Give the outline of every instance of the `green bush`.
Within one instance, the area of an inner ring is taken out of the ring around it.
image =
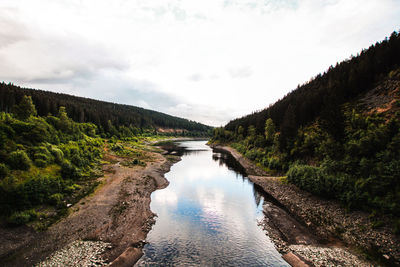
[[[61,206],[63,203],[63,201],[64,195],[60,193],[58,193],[51,195],[49,198],[49,203],[57,206]]]
[[[64,157],[64,153],[58,148],[52,146],[50,149],[50,151],[53,156],[56,163],[61,164],[63,161]]]
[[[138,159],[134,159],[131,163],[131,164],[136,165],[142,166],[146,166],[146,163],[145,162]]]
[[[78,169],[72,164],[67,160],[64,160],[62,164],[61,165],[61,174],[64,179],[73,179],[78,178],[80,177],[80,173]]]
[[[71,160],[71,164],[72,162],[75,166],[80,167],[84,167],[88,165],[89,164],[88,160],[85,160],[87,159],[81,157],[77,154],[76,154],[72,156],[70,160]],[[91,155],[89,154],[88,156],[90,157]]]
[[[45,160],[41,159],[35,159],[34,162],[35,166],[42,168],[46,167],[47,166],[47,162]]]
[[[25,211],[17,212],[13,213],[10,217],[7,218],[7,222],[10,224],[15,225],[22,225],[27,223],[37,218],[37,213],[33,210],[27,210]]]
[[[3,178],[7,176],[8,175],[9,171],[8,167],[3,163],[0,163],[0,178]]]
[[[41,153],[35,153],[33,158],[35,159],[39,159],[42,160],[46,162],[50,162],[51,161],[51,157],[50,159],[49,155]]]
[[[17,151],[11,152],[8,157],[8,162],[9,166],[13,169],[24,170],[29,170],[29,169],[31,165],[31,161],[25,151],[19,150]]]
[[[62,192],[64,187],[64,183],[61,178],[41,175],[30,178],[24,183],[19,186],[18,190],[20,197],[25,199],[25,206],[33,206],[38,204],[42,204],[48,202],[51,195]]]
[[[246,157],[251,160],[255,160],[257,157],[257,153],[253,148],[252,150],[248,150],[245,154],[245,158]]]
[[[305,165],[300,165],[294,164],[287,172],[288,181],[295,184],[300,187],[300,188],[318,195],[322,195],[329,190],[326,186],[324,174],[322,173],[321,168]]]
[[[80,185],[76,184],[71,184],[73,185],[70,185],[66,187],[65,187],[64,191],[68,193],[72,193],[76,191],[81,189],[82,187]]]
[[[112,144],[111,150],[115,152],[121,151],[125,149],[124,148],[122,145],[118,144],[114,144],[113,146]]]
[[[267,162],[268,162],[268,166],[267,167],[272,170],[282,170],[282,165],[279,159],[274,157],[270,158]]]

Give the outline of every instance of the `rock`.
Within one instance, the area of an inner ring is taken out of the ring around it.
[[[37,267],[58,266],[105,266],[109,264],[102,258],[103,252],[111,247],[111,244],[99,241],[78,241],[73,242],[64,248],[54,253],[45,260],[36,265]]]

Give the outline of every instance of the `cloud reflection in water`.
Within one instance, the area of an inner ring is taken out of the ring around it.
[[[255,190],[253,184],[246,179],[242,174],[233,170],[235,166],[229,164],[229,160],[224,156],[213,155],[213,151],[205,145],[205,141],[188,141],[180,143],[188,149],[183,155],[182,160],[174,165],[166,176],[170,183],[166,189],[157,191],[152,194],[151,210],[159,215],[156,222],[147,239],[148,243],[143,250],[145,254],[137,264],[139,266],[157,265],[180,266],[184,265],[221,266],[288,266],[282,259],[265,233],[257,224],[257,220],[261,219],[263,198]]]

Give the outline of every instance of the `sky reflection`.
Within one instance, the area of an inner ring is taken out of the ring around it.
[[[155,265],[180,266],[184,265],[221,266],[288,266],[275,249],[270,240],[258,225],[257,221],[262,219],[262,209],[263,197],[256,192],[252,184],[239,173],[234,171],[226,156],[215,153],[213,158],[213,151],[205,145],[205,141],[188,141],[179,143],[190,151],[184,154],[181,161],[174,165],[166,176],[171,184],[165,189],[156,191],[152,195],[151,209],[158,215],[157,221],[147,238],[148,243],[143,250],[145,254],[137,264],[138,266]]]

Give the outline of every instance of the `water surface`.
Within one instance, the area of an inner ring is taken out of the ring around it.
[[[164,176],[171,182],[167,188],[152,193],[151,210],[157,214],[156,222],[147,237],[147,243],[143,249],[144,255],[136,265],[141,266],[193,266],[197,265],[206,266],[289,266],[281,257],[266,234],[258,224],[263,219],[262,208],[264,198],[247,178],[244,172],[229,155],[221,152],[212,151],[203,141],[187,141],[177,143],[181,148],[178,153],[182,155],[182,160],[171,167],[171,171]]]

